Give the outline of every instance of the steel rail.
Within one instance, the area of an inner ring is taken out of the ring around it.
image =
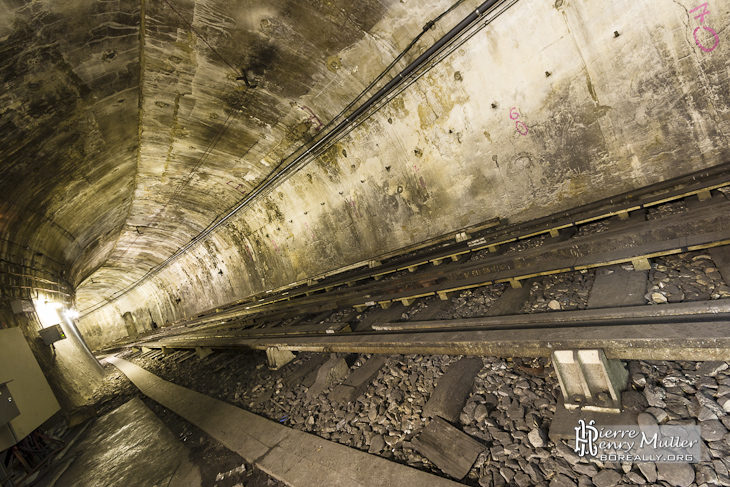
[[[108,350],[118,350],[138,347],[176,349],[206,348],[264,350],[271,348],[301,352],[332,352],[355,353],[441,354],[526,357],[548,357],[554,349],[602,348],[609,358],[655,360],[725,360],[730,352],[730,328],[727,321],[710,321],[689,317],[683,321],[668,323],[636,323],[627,319],[589,324],[580,323],[524,327],[525,328],[411,331],[407,333],[385,332],[322,334],[305,336],[227,337],[175,337],[120,346]]]

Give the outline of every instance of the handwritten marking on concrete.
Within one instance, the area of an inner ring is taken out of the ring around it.
[[[235,190],[244,195],[246,194],[244,190],[239,189],[244,185],[240,184],[236,185],[238,186],[234,186],[235,182],[233,181],[228,181],[226,184],[233,188]]]
[[[308,225],[309,224],[305,223],[305,226],[310,232],[313,240],[317,239],[316,238],[315,233],[313,231]]]
[[[357,208],[356,202],[355,201],[353,197],[351,197],[349,202],[353,213],[356,217],[356,218],[360,218],[363,216],[362,215]]]
[[[420,184],[423,188],[426,188],[426,184],[423,178],[424,177],[419,176],[419,180]],[[415,165],[414,164],[415,171],[418,172],[419,170],[419,168]]]
[[[318,131],[322,129],[323,125],[319,118],[315,115],[311,108],[307,106],[303,105],[298,105],[301,110],[307,111],[310,115],[310,116],[307,120],[307,121],[318,124],[315,128]]]
[[[703,52],[712,52],[719,44],[719,36],[712,28],[702,25],[695,28],[693,35],[696,43]],[[714,42],[713,46],[709,48],[702,44],[696,33],[701,29],[703,29],[708,32],[711,33],[714,38]],[[702,8],[702,11],[693,18],[699,19],[700,24],[704,24],[705,20],[705,16],[710,14],[708,7],[708,3],[706,2],[696,7],[689,12],[692,13]]]
[[[510,110],[510,119],[516,120],[515,124],[516,130],[519,134],[524,136],[528,134],[529,131],[527,127],[523,122],[518,119],[520,115],[518,111],[517,107],[511,107]],[[520,125],[521,126],[523,130],[520,129]]]

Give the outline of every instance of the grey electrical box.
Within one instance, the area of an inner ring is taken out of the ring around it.
[[[10,302],[13,313],[16,314],[27,312],[34,313],[34,307],[32,301],[26,300],[14,300]]]
[[[55,325],[42,329],[39,333],[45,344],[49,345],[55,342],[67,338],[63,331],[60,324]]]
[[[9,391],[7,384],[9,383],[7,382],[0,383],[0,427],[8,423],[20,414],[19,410]]]

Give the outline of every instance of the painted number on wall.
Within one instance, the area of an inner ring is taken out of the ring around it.
[[[518,120],[519,114],[516,107],[512,107],[510,110],[510,119],[516,120],[515,124],[516,130],[519,134],[524,136],[528,134],[528,129],[526,125],[522,121]]]
[[[309,227],[307,223],[305,223],[305,227],[308,229],[311,234],[313,240],[317,239],[316,238],[315,234],[311,228]]]
[[[419,176],[419,180],[420,184],[423,188],[426,188],[426,184],[422,176]],[[414,166],[414,167],[416,174],[419,170],[419,169],[415,164]]]
[[[719,36],[712,28],[702,25],[697,27],[696,27],[693,33],[696,44],[705,52],[711,52],[719,45]],[[703,29],[711,34],[714,38],[714,42],[713,46],[709,48],[702,44],[697,34],[700,29]],[[704,24],[706,15],[710,13],[708,9],[708,3],[703,3],[690,11],[690,13],[694,13],[700,9],[703,9],[694,18],[699,20],[700,24]]]
[[[244,190],[240,189],[244,186],[241,184],[236,185],[238,186],[234,186],[235,182],[233,181],[227,181],[229,182],[225,183],[235,190],[244,195],[246,194]]]
[[[354,198],[352,197],[351,197],[349,202],[353,213],[357,218],[361,218],[363,216],[362,215],[358,209]]]

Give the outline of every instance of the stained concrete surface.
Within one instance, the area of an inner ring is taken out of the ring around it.
[[[101,386],[95,392],[88,404],[72,413],[68,423],[78,424],[96,417],[105,417],[131,401],[140,399],[187,450],[189,460],[197,468],[201,478],[201,487],[240,487],[240,483],[247,487],[262,487],[283,486],[283,484],[273,479],[257,468],[246,463],[241,456],[230,450],[199,428],[153,400],[145,396],[116,368],[103,360],[106,375]],[[80,447],[58,456],[53,460],[54,466],[40,481],[37,487],[51,487],[77,453],[84,451]],[[70,444],[76,444],[75,438],[77,429],[85,426],[78,426],[60,438]]]
[[[389,2],[369,12],[353,12],[368,22],[354,21],[367,35],[350,35],[346,42],[307,48],[326,26],[308,33],[309,21],[289,25],[290,13],[252,6],[250,17],[222,2],[191,2],[183,12],[226,57],[232,46],[259,46],[248,38],[269,38],[270,56],[240,60],[242,65],[262,63],[257,89],[249,90],[229,78],[228,68],[164,5],[151,6],[144,36],[140,154],[134,202],[124,230],[103,240],[119,239],[108,260],[77,287],[77,301],[82,308],[101,302],[106,307],[84,319],[81,326],[94,346],[126,334],[122,315],[130,312],[139,329],[179,318],[491,218],[524,221],[724,163],[729,153],[727,108],[726,31],[720,31],[720,47],[706,53],[695,43],[690,1],[619,1],[606,8],[604,1],[519,2],[340,141],[161,272],[111,305],[103,301],[113,292],[125,287],[187,242],[217,216],[245,196],[296,147],[357,94],[435,11],[447,5]],[[230,115],[231,126],[197,172],[190,172]],[[478,2],[466,2],[436,27],[435,35],[452,25]],[[716,8],[711,13],[712,26],[727,25],[729,12]],[[316,9],[330,10],[320,2],[301,15],[317,17]],[[287,24],[296,37],[276,36]],[[355,9],[346,2],[331,2],[334,8]],[[306,54],[291,60],[288,54],[305,48]],[[343,32],[355,26],[343,21]],[[180,195],[165,207],[169,195]]]
[[[84,486],[107,487],[157,486],[202,487],[201,477],[197,467],[188,460],[189,451],[139,398],[134,398],[115,410],[96,420],[70,454],[80,453],[52,487],[73,487]]]
[[[92,348],[129,333],[141,332],[214,307],[494,217],[513,222],[524,221],[726,163],[730,149],[730,96],[727,61],[729,11],[713,6],[703,21],[719,35],[717,49],[699,45],[713,40],[690,12],[697,5],[688,0],[616,0],[518,2],[354,130],[163,271],[115,302],[109,297],[147,273],[262,183],[280,163],[359,93],[422,30],[423,24],[451,7],[453,0],[339,0],[319,2],[255,0],[244,4],[214,0],[179,2],[114,2],[37,0],[0,3],[0,132],[6,142],[0,150],[0,258],[18,268],[3,268],[3,296],[28,296],[31,289],[58,286],[49,297],[75,301],[81,311],[98,302],[105,307],[81,320],[79,327]],[[78,365],[61,345],[52,351],[33,349],[61,390],[80,389],[65,401],[73,405],[92,389],[79,382]],[[481,2],[468,0],[436,24],[402,62],[412,60]],[[29,342],[38,342],[35,329],[10,314],[7,301],[1,301],[0,326],[23,325]],[[236,79],[245,72],[252,84]]]

